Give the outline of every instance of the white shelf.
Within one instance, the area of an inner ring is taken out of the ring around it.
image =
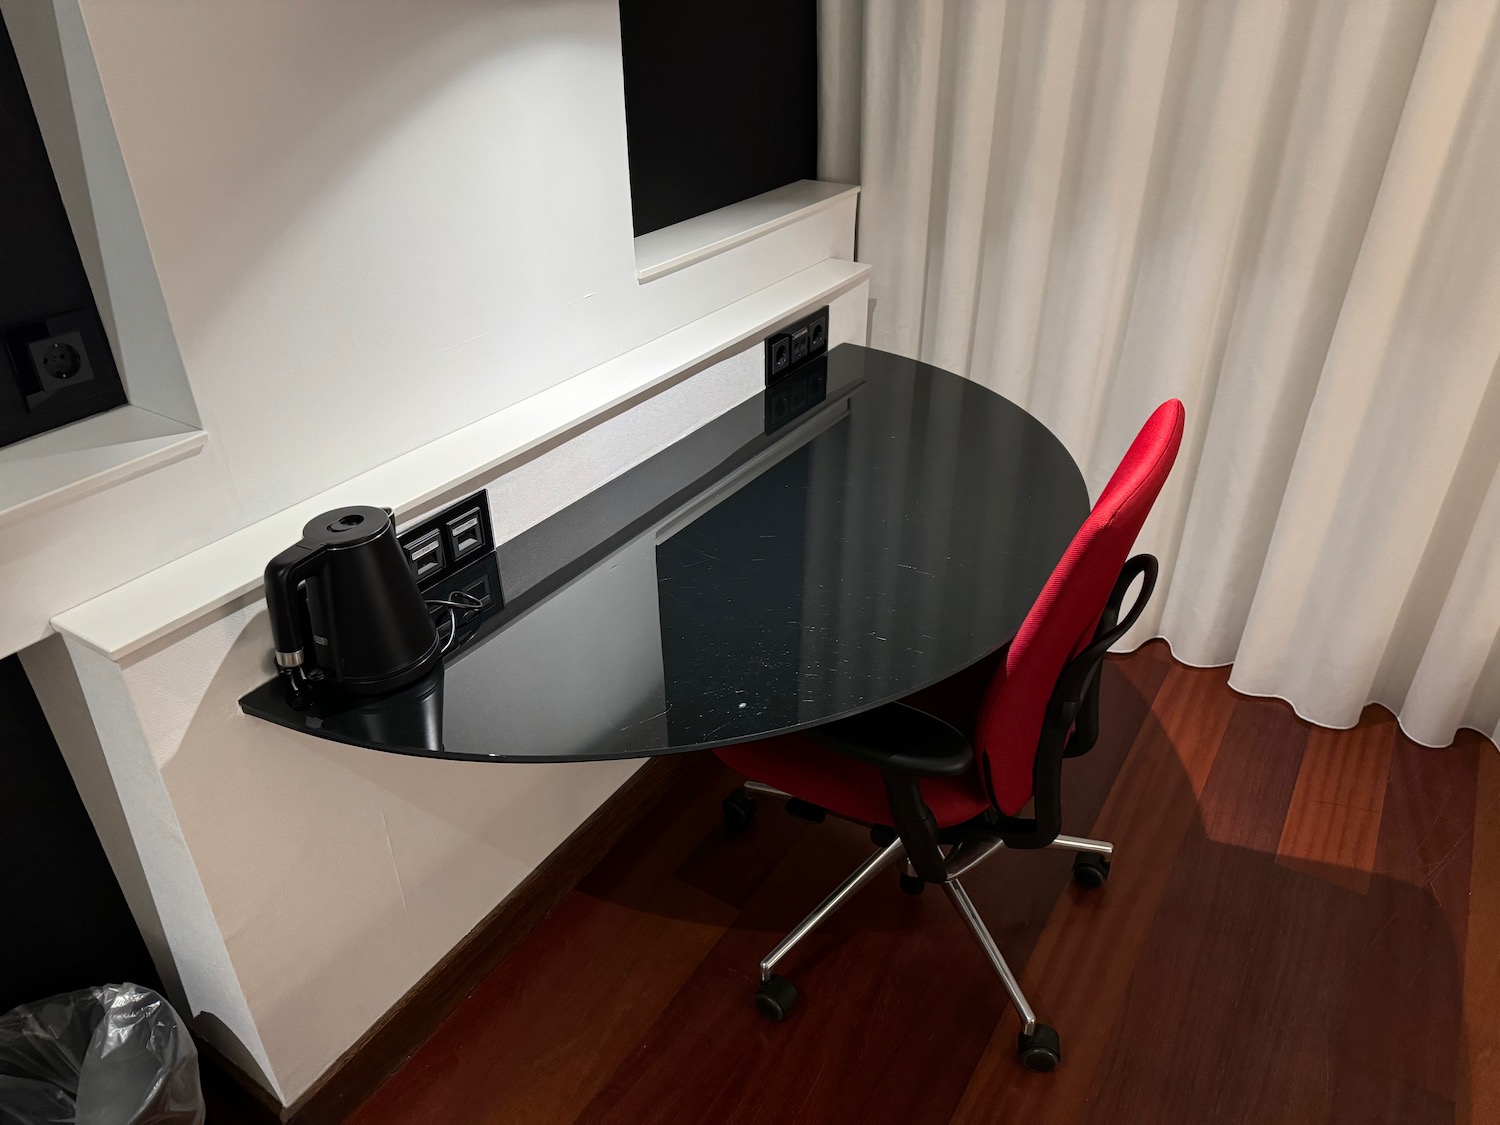
[[[665,276],[828,208],[860,192],[858,186],[809,180],[803,180],[638,237],[634,240],[638,281],[645,282]]]
[[[129,404],[0,449],[0,527],[196,454],[207,439],[203,431]]]
[[[439,498],[454,498],[470,484],[493,478],[506,466],[542,444],[572,436],[606,413],[650,395],[652,390],[764,336],[786,321],[788,311],[823,304],[860,284],[871,272],[868,265],[829,259],[508,408],[458,430],[180,558],[55,617],[52,626],[118,662],[196,620],[250,596],[260,597],[265,561],[300,537],[301,526],[320,512],[351,503],[379,503],[393,506],[399,519],[420,513]]]

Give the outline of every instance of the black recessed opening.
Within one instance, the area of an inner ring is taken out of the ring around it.
[[[817,17],[815,0],[620,0],[626,115],[634,229],[638,236],[801,179],[817,178]]]
[[[111,982],[130,981],[160,990],[161,982],[92,823],[18,657],[0,659],[0,856],[0,899],[5,908],[4,956],[0,958],[0,1012],[56,994]]]
[[[0,447],[126,403],[126,398],[8,33],[0,17]]]

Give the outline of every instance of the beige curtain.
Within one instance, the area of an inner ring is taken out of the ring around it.
[[[1234,688],[1286,698],[1312,722],[1351,726],[1369,700],[1388,705],[1418,742],[1445,746],[1460,725],[1500,733],[1500,0],[822,0],[822,178],[861,183],[858,257],[875,265],[871,344],[959,371],[1026,406],[1067,442],[1096,494],[1151,406],[1174,394],[1186,402],[1190,428],[1177,468],[1140,542],[1163,561],[1164,579],[1136,640],[1165,635],[1180,660],[1233,666]]]

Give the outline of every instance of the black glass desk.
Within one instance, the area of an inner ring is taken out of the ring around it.
[[[324,691],[304,710],[293,710],[273,680],[240,700],[245,713],[315,736],[388,752],[468,761],[553,762],[633,757],[702,749],[814,726],[903,697],[962,669],[1009,643],[1090,506],[1074,460],[1046,427],[1011,402],[954,374],[887,353],[844,344],[507,543],[475,565],[497,573],[503,601],[461,626],[443,665],[424,681],[386,696],[361,698]]]

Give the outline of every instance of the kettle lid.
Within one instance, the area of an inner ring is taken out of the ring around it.
[[[315,517],[303,527],[303,539],[323,544],[332,550],[363,544],[381,535],[391,523],[391,517],[384,508],[360,505],[331,510]]]

